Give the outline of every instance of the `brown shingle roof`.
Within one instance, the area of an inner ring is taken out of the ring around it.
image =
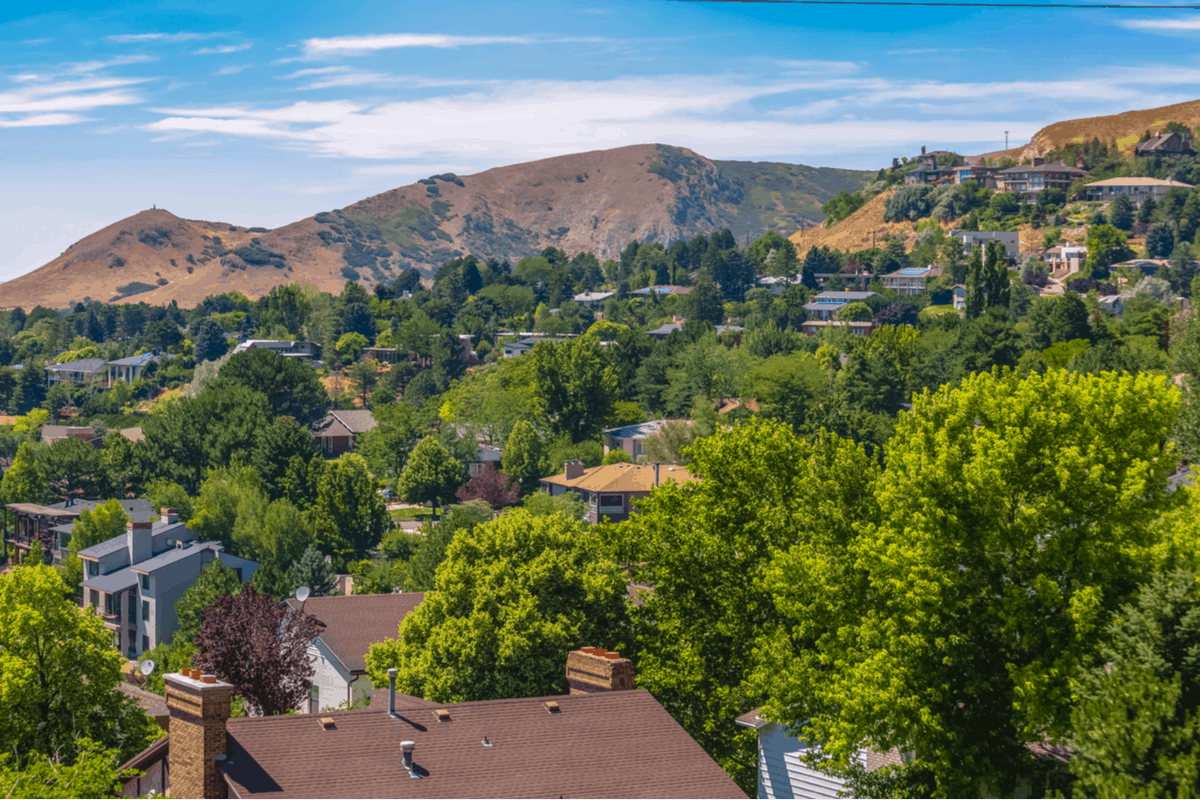
[[[645,464],[617,463],[584,470],[583,475],[568,480],[564,474],[543,478],[543,482],[594,492],[650,492],[655,486],[654,464]],[[698,480],[683,466],[660,464],[658,482],[663,485],[669,481],[685,482]]]
[[[124,437],[132,442],[139,442],[144,440],[145,438],[142,427],[130,427],[132,428],[121,429],[120,434]]]
[[[123,680],[118,686],[119,691],[134,699],[147,715],[154,718],[165,728],[167,724],[168,712],[165,697],[133,685]]]
[[[371,645],[397,636],[400,621],[419,605],[425,595],[422,591],[396,594],[339,595],[309,598],[304,605],[305,612],[316,616],[323,628],[318,637],[350,672],[362,672],[366,671],[365,656]],[[293,597],[286,602],[295,609],[301,604]]]
[[[377,423],[370,410],[362,409],[354,409],[352,410],[334,410],[329,413],[339,421],[349,430],[354,433],[361,433],[376,427]]]
[[[309,714],[229,720],[229,757],[221,768],[234,796],[399,798],[504,797],[746,797],[737,786],[646,690],[630,690],[592,694],[473,702],[440,706],[449,710],[449,721],[438,721],[429,707],[398,709],[401,719],[390,719],[384,710],[373,708],[329,713],[335,724],[328,731]],[[402,765],[400,741],[415,741],[414,764],[422,779],[413,779]],[[543,702],[557,701],[559,713],[549,713]]]

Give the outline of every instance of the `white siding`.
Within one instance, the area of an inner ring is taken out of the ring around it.
[[[319,704],[321,710],[330,710],[346,703],[350,676],[343,673],[340,665],[330,657],[331,655],[318,640],[308,647],[309,659],[314,671],[311,683],[319,687]],[[308,712],[307,701],[301,711]]]
[[[762,800],[782,800],[794,798],[838,798],[845,787],[845,781],[812,768],[804,764],[803,757],[808,748],[795,738],[787,735],[780,726],[774,723],[768,723],[759,730],[759,764],[758,797]],[[860,752],[855,759],[865,764],[865,753]]]

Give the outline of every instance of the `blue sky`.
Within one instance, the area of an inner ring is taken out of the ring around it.
[[[1200,13],[1181,10],[1062,10],[877,8],[580,0],[270,3],[256,1],[132,2],[41,3],[36,14],[0,9],[0,282],[33,269],[97,228],[156,204],[184,217],[274,227],[439,172],[469,174],[491,167],[567,153],[649,142],[685,145],[710,158],[763,160],[874,169],[921,146],[976,153],[1027,140],[1039,128],[1057,120],[1156,106],[1200,98]]]

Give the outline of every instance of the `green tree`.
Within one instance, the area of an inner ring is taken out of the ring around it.
[[[0,755],[0,786],[4,786],[9,797],[63,798],[68,799],[86,797],[120,797],[122,790],[118,767],[122,760],[118,749],[104,749],[88,738],[82,738],[76,744],[77,755],[69,761],[39,754],[25,759],[19,768],[13,766],[14,758],[8,754]]]
[[[480,501],[474,501],[454,506],[436,523],[426,521],[423,539],[408,564],[405,588],[410,591],[428,591],[434,588],[437,568],[445,558],[447,550],[457,534],[462,531],[468,531],[492,518],[491,507]]]
[[[285,498],[299,509],[308,510],[315,506],[319,497],[320,483],[328,468],[328,463],[318,454],[305,462],[301,456],[293,456],[289,461],[282,483]]]
[[[300,359],[287,358],[272,350],[264,348],[254,348],[232,356],[220,369],[217,383],[224,381],[241,384],[265,397],[269,403],[273,417],[290,416],[306,427],[323,418],[331,406],[330,400],[316,370]]]
[[[206,361],[214,361],[225,355],[229,349],[224,330],[213,318],[205,318],[199,325],[195,334],[194,351],[194,357],[197,364]]]
[[[173,508],[177,510],[180,521],[189,522],[193,515],[193,500],[180,485],[160,480],[155,480],[148,484],[144,497],[151,501],[156,514],[161,514],[164,508]]]
[[[965,315],[967,319],[976,319],[986,310],[986,280],[983,263],[983,248],[979,246],[974,246],[967,260]]]
[[[69,544],[71,553],[65,566],[63,579],[69,589],[74,593],[83,577],[82,563],[78,556],[79,552],[93,546],[107,541],[113,538],[125,535],[128,519],[118,500],[111,499],[93,511],[88,509],[81,510],[80,517],[72,527]]]
[[[522,419],[514,425],[506,446],[502,454],[502,471],[520,483],[523,495],[536,492],[541,478],[547,475],[550,467],[544,442],[532,424]]]
[[[75,499],[95,495],[100,475],[100,463],[99,452],[89,443],[74,437],[67,437],[54,442],[44,451],[41,466],[52,496],[57,500],[64,500],[69,503]]]
[[[377,546],[389,525],[389,518],[382,498],[377,491],[377,483],[370,477],[364,459],[353,453],[346,453],[329,465],[319,483],[317,501],[312,511],[318,546],[322,553],[333,557],[335,568],[340,568],[348,561],[355,561],[365,559],[368,550]]]
[[[912,412],[901,416],[874,494],[880,521],[854,519],[851,533],[789,547],[766,569],[764,578],[785,621],[762,638],[754,685],[768,696],[762,714],[821,744],[831,769],[846,769],[859,746],[913,753],[901,772],[938,795],[974,796],[984,792],[1008,793],[1035,767],[1026,743],[1068,737],[1075,675],[1099,657],[1099,635],[1146,571],[1156,537],[1149,522],[1171,503],[1166,483],[1177,459],[1161,445],[1175,418],[1178,400],[1163,378],[1146,376],[1082,376],[1053,370],[1044,375],[976,374],[960,385],[914,397]],[[1114,426],[1112,408],[1137,407],[1139,414]],[[828,561],[834,549],[841,554],[836,568]]]
[[[700,280],[692,287],[692,291],[685,298],[685,312],[689,320],[696,320],[705,321],[715,325],[721,324],[725,320],[724,306],[720,291],[710,282],[706,280]]]
[[[627,522],[603,528],[600,534],[609,552],[631,572],[631,582],[655,586],[643,605],[632,610],[638,658],[638,687],[649,689],[695,739],[747,791],[755,786],[757,740],[754,732],[736,726],[735,717],[761,705],[765,694],[748,688],[757,638],[778,621],[775,599],[760,580],[776,550],[800,543],[818,542],[821,535],[847,537],[856,518],[871,519],[872,487],[879,470],[855,445],[822,435],[813,444],[797,438],[786,425],[756,421],[702,440],[693,447],[693,471],[704,476],[699,483],[668,483],[658,487]],[[822,548],[828,559],[842,558],[835,547]]]
[[[291,417],[283,416],[277,418],[269,425],[259,431],[250,462],[259,473],[265,489],[272,500],[285,496],[284,477],[293,456],[307,460],[317,455],[317,445],[311,430],[303,426]]]
[[[188,527],[203,541],[219,541],[232,553],[242,556],[242,548],[235,535],[240,516],[258,511],[259,515],[267,503],[267,496],[262,487],[262,481],[255,468],[235,463],[227,469],[211,470],[201,487],[200,494],[195,503],[195,514]]]
[[[1134,256],[1127,244],[1127,235],[1113,225],[1092,225],[1088,231],[1086,242],[1088,253],[1083,270],[1088,276],[1097,279],[1108,278],[1110,266]]]
[[[1197,597],[1197,579],[1194,571],[1183,569],[1157,574],[1142,589],[1134,603],[1125,606],[1109,631],[1109,642],[1101,652],[1106,665],[1088,670],[1082,678],[1082,698],[1072,714],[1075,753],[1069,766],[1077,778],[1076,795],[1084,797],[1193,797],[1200,793],[1200,725],[1197,714],[1200,703],[1200,674],[1196,654],[1200,652],[1200,604]]]
[[[535,517],[518,508],[489,523],[460,533],[449,547],[446,559],[437,570],[434,592],[401,622],[397,637],[371,646],[366,658],[369,673],[377,686],[387,685],[387,669],[398,668],[397,689],[440,702],[449,702],[555,694],[567,691],[563,668],[568,651],[590,644],[618,650],[627,634],[625,579],[618,567],[600,553],[596,539],[585,535],[581,524],[559,516]]]
[[[439,440],[431,436],[425,438],[414,448],[397,485],[398,495],[408,503],[431,503],[435,516],[439,503],[444,504],[453,499],[458,488],[463,482],[463,465],[449,453]]]
[[[598,341],[587,336],[559,343],[545,342],[537,344],[529,355],[532,359],[534,398],[537,409],[548,422],[552,433],[568,435],[574,443],[592,438],[603,428],[619,395],[616,374]]]
[[[661,426],[655,434],[647,438],[643,444],[646,460],[667,464],[688,465],[692,459],[684,453],[694,444],[695,432],[689,423],[681,420],[671,420]]]
[[[371,391],[379,381],[379,364],[373,360],[368,360],[354,363],[348,370],[348,375],[350,383],[361,402],[363,408],[367,407]]]
[[[864,302],[853,302],[847,304],[838,310],[836,314],[837,319],[843,321],[859,321],[857,322],[870,321],[873,317],[873,313],[870,307]]]
[[[335,348],[343,363],[355,363],[364,350],[370,343],[366,337],[360,333],[354,332],[345,333],[337,342]]]
[[[31,503],[38,504],[46,502],[48,494],[47,487],[38,465],[35,445],[30,442],[24,442],[19,447],[13,463],[4,473],[0,483],[0,491],[6,503]]]
[[[305,586],[309,588],[312,597],[321,597],[333,595],[336,583],[336,574],[332,566],[315,546],[310,546],[304,552],[302,556],[291,568],[289,572],[291,583],[298,587]]]
[[[0,719],[0,750],[20,761],[50,757],[69,765],[88,748],[87,738],[104,748],[118,750],[122,760],[132,757],[154,739],[157,726],[129,697],[115,690],[121,680],[122,657],[112,645],[112,638],[99,617],[90,612],[81,613],[78,605],[67,599],[64,586],[55,569],[33,564],[0,576],[0,694],[5,712]]]
[[[178,628],[171,643],[175,646],[190,645],[203,624],[203,610],[213,605],[219,597],[227,594],[236,595],[241,589],[242,585],[235,570],[224,565],[220,560],[215,559],[202,569],[195,582],[185,590],[175,605],[175,610],[178,620]]]
[[[1126,195],[1119,195],[1110,205],[1108,212],[1108,220],[1110,225],[1123,231],[1131,231],[1134,219],[1134,209],[1132,201]]]

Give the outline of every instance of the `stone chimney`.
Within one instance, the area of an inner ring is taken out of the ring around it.
[[[1045,162],[1044,158],[1040,157],[1032,157],[1032,166],[1042,166]]]
[[[634,689],[634,667],[629,659],[621,658],[619,653],[607,651],[602,648],[584,647],[579,650],[570,652],[567,660],[566,673],[571,695],[611,691]]]
[[[153,556],[152,541],[152,535],[153,521],[131,521],[127,526],[127,542],[130,558],[130,564],[135,565]]]
[[[569,460],[564,463],[565,478],[569,480],[582,476],[584,472],[584,465],[582,461],[578,460]]]
[[[178,510],[174,508],[162,508],[162,522],[165,524],[174,524],[178,522]]]
[[[230,718],[233,686],[196,670],[185,670],[188,674],[174,673],[164,676],[166,699],[170,721],[170,789],[172,797],[201,798],[226,798],[227,788],[218,768],[218,761],[224,760],[226,751],[226,721]]]

